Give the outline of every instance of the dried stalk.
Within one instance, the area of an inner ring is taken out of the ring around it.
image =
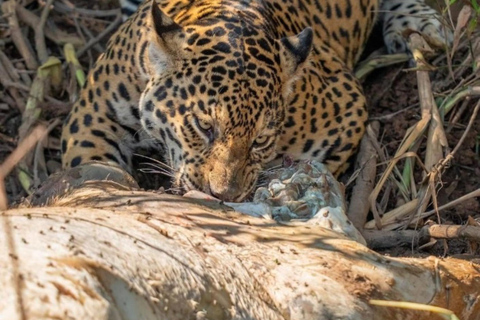
[[[50,12],[50,9],[53,3],[53,0],[47,0],[44,8],[43,8],[39,23],[34,29],[35,31],[35,41],[38,58],[41,64],[45,63],[48,58],[48,53],[45,40],[45,34],[44,30],[46,21],[48,16]]]
[[[38,68],[38,64],[36,60],[35,55],[32,49],[27,41],[24,37],[20,29],[20,28],[16,13],[16,9],[17,5],[15,0],[11,0],[3,3],[2,8],[3,13],[7,15],[8,17],[9,28],[13,42],[22,56],[25,60],[27,66],[29,70],[34,70]]]
[[[84,45],[84,41],[78,37],[74,35],[70,35],[60,30],[53,29],[47,25],[45,25],[44,32],[46,37],[50,40],[54,42],[59,45],[63,45],[66,43],[70,43],[76,47]],[[16,11],[17,15],[20,20],[34,30],[40,23],[40,19],[38,16],[21,6],[17,6]],[[55,2],[55,8],[58,4],[58,2]]]
[[[362,140],[360,147],[360,151],[357,158],[357,170],[360,170],[359,176],[356,180],[356,184],[353,189],[347,216],[356,228],[361,232],[366,221],[368,213],[370,209],[370,204],[368,201],[368,197],[373,189],[376,175],[377,155],[375,149],[371,140],[377,140],[380,124],[377,122],[373,122],[367,126],[367,133]]]
[[[81,56],[94,45],[96,44],[113,31],[123,22],[122,14],[118,14],[114,21],[94,38],[88,41],[86,45],[80,49],[78,50],[77,55],[79,57]]]
[[[37,142],[45,136],[46,132],[46,128],[42,125],[37,125],[31,132],[18,146],[7,158],[0,166],[0,210],[6,210],[8,206],[8,203],[5,191],[4,184],[4,180],[5,178],[21,160],[33,147]]]
[[[0,51],[0,74],[3,76],[0,76],[0,82],[4,88],[6,88],[13,99],[14,99],[16,108],[22,113],[23,113],[25,109],[25,105],[23,97],[21,97],[17,89],[12,87],[9,87],[8,84],[14,81],[19,81],[19,79],[12,79],[12,75],[14,76],[11,71],[12,66],[9,64],[5,65],[6,60],[9,63],[8,59],[2,51]]]

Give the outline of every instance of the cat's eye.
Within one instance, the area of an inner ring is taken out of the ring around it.
[[[261,135],[256,138],[254,142],[253,147],[258,148],[259,148],[263,147],[267,145],[270,139],[269,140],[269,136],[265,135]]]
[[[204,120],[197,119],[197,124],[200,129],[204,131],[208,131],[212,129],[212,124]]]
[[[206,135],[209,141],[212,141],[213,139],[213,125],[209,122],[205,120],[200,119],[196,117],[195,118],[195,123],[202,133]]]

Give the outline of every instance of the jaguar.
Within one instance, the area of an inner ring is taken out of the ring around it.
[[[132,153],[138,148],[146,148],[163,156],[172,176],[172,184],[184,190],[199,190],[225,201],[242,201],[252,192],[262,171],[279,156],[288,155],[295,160],[312,159],[325,163],[333,173],[342,172],[363,135],[367,118],[366,100],[353,71],[375,23],[383,23],[383,38],[389,53],[408,51],[403,34],[408,29],[423,33],[440,42],[445,42],[445,31],[436,11],[420,0],[145,0],[121,0],[123,11],[128,18],[111,37],[104,52],[90,71],[85,85],[64,124],[61,141],[63,167],[67,169],[92,161],[100,161],[132,171]]]

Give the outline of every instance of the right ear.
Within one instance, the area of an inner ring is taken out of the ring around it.
[[[176,23],[162,11],[156,1],[151,1],[151,18],[153,30],[150,41],[149,50],[149,59],[151,64],[155,69],[155,73],[158,74],[170,65],[181,58],[185,35],[182,27]]]
[[[297,78],[299,72],[308,60],[311,51],[313,46],[313,32],[312,28],[308,27],[301,32],[299,34],[283,38],[278,41],[280,49],[280,62],[285,83],[284,88],[284,95],[287,96],[290,94],[292,85]]]

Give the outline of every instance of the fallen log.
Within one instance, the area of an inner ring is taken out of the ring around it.
[[[369,299],[409,301],[451,309],[460,319],[480,319],[480,274],[478,265],[457,259],[395,259],[382,256],[334,231],[309,225],[278,223],[272,220],[242,215],[219,203],[163,194],[126,190],[113,182],[104,181],[85,184],[52,203],[50,207],[28,207],[8,210],[0,213],[0,319],[263,319],[442,319],[439,315],[427,312],[370,305]]]

